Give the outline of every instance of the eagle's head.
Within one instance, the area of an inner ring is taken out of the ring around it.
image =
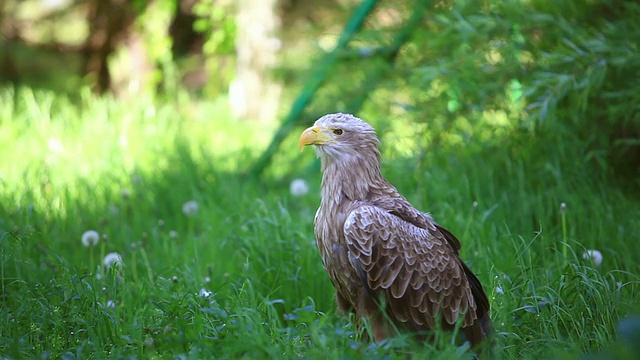
[[[350,114],[337,113],[326,115],[318,119],[312,127],[306,129],[300,136],[299,145],[301,151],[305,145],[314,145],[317,154],[323,162],[346,162],[370,160],[378,160],[380,154],[378,147],[380,143],[373,127],[364,121]]]

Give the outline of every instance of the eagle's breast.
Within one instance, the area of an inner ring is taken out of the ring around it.
[[[349,302],[349,306],[353,306],[356,301],[356,295],[362,286],[357,273],[351,263],[350,255],[343,230],[345,221],[348,213],[351,202],[344,199],[335,203],[323,202],[318,210],[314,223],[314,228],[316,239],[318,249],[322,258],[324,267],[339,295]]]

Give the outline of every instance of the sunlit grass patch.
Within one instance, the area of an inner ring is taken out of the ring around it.
[[[88,93],[83,93],[78,100],[45,91],[36,91],[26,88],[2,88],[0,94],[3,105],[0,111],[0,123],[4,126],[0,138],[2,158],[14,160],[0,164],[0,176],[11,183],[18,182],[23,175],[35,177],[49,176],[55,184],[70,185],[77,176],[98,180],[101,176],[123,175],[135,171],[152,171],[158,166],[168,166],[166,154],[176,151],[176,145],[181,142],[187,145],[196,161],[216,161],[218,168],[233,171],[243,164],[238,164],[237,154],[243,150],[253,157],[268,143],[273,124],[240,122],[230,119],[223,98],[210,104],[205,102],[192,102],[164,104],[143,96],[123,102],[108,98],[97,98]],[[212,158],[203,159],[203,150]]]

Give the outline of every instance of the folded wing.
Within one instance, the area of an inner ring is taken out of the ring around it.
[[[453,327],[462,315],[461,323],[463,328],[478,326],[478,318],[488,312],[488,302],[480,284],[477,279],[460,259],[457,254],[460,242],[447,231],[441,232],[435,223],[427,228],[417,226],[384,209],[370,205],[364,205],[350,212],[345,222],[344,232],[349,252],[356,268],[360,267],[361,281],[386,303],[386,311],[396,323],[404,323],[415,329],[435,329],[437,316],[441,314],[444,327]]]

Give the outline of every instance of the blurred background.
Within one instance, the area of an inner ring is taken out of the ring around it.
[[[209,358],[407,358],[403,345],[394,342],[378,347],[361,343],[345,318],[334,313],[333,289],[320,263],[313,237],[313,216],[319,202],[320,172],[311,150],[297,151],[298,134],[323,114],[352,112],[375,126],[382,141],[383,173],[418,209],[427,211],[462,240],[462,255],[486,287],[504,358],[576,358],[583,354],[608,355],[626,335],[637,334],[637,317],[623,323],[619,320],[640,311],[640,247],[640,3],[635,0],[360,0],[1,0],[0,5],[0,325],[0,355],[16,358],[156,357]],[[443,339],[438,351],[424,352],[426,358],[469,358],[468,354]],[[638,358],[638,348],[629,347],[629,360]]]
[[[466,144],[470,137],[492,139],[525,132],[548,131],[553,134],[571,134],[583,140],[582,160],[632,178],[638,177],[640,155],[637,82],[640,65],[637,55],[638,26],[635,20],[638,10],[636,2],[584,1],[426,1],[275,0],[261,1],[239,0],[135,0],[5,0],[0,8],[0,83],[3,88],[44,90],[67,96],[74,102],[86,88],[96,95],[134,101],[142,96],[171,102],[187,100],[220,104],[218,117],[266,123],[261,126],[272,131],[276,123],[309,123],[326,112],[345,111],[368,115],[372,122],[385,118],[384,126],[397,126],[422,133],[430,144]],[[268,153],[258,167],[259,171],[274,154]],[[281,131],[281,137],[291,128],[286,126]]]

